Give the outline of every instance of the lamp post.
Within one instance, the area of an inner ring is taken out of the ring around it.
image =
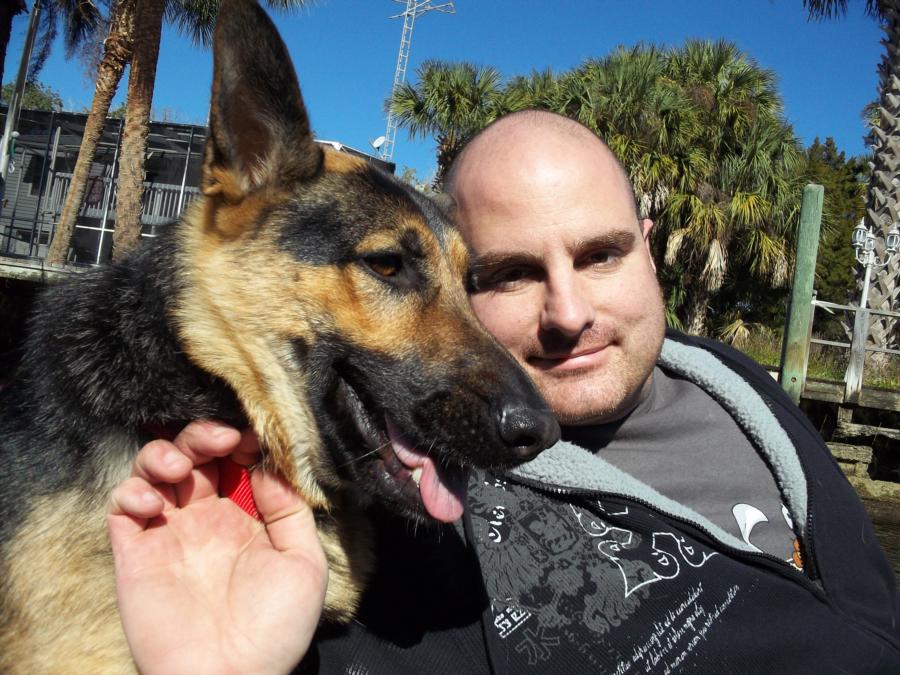
[[[883,260],[879,260],[874,250],[876,238],[872,231],[864,225],[864,219],[861,219],[858,225],[852,231],[852,243],[855,253],[856,260],[865,268],[862,293],[859,307],[866,310],[872,269],[879,269],[887,266],[900,247],[900,231],[896,222],[887,233],[885,242],[886,246]]]
[[[869,331],[870,311],[867,306],[869,290],[873,269],[880,269],[887,266],[900,248],[900,230],[895,222],[885,237],[885,251],[880,261],[875,252],[876,236],[864,224],[862,219],[852,232],[852,242],[857,262],[864,266],[864,276],[861,296],[854,323],[851,345],[851,351],[845,378],[844,403],[858,404],[862,388],[867,338]]]

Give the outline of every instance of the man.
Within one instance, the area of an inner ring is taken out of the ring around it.
[[[285,658],[263,662],[275,671],[306,650],[301,670],[326,673],[479,672],[900,672],[897,587],[860,504],[817,435],[763,370],[722,345],[664,332],[663,306],[649,249],[650,221],[639,219],[625,173],[605,146],[585,127],[550,113],[528,111],[502,118],[471,141],[446,177],[457,221],[474,254],[473,308],[480,319],[531,375],[563,425],[563,441],[508,476],[477,475],[471,480],[464,524],[415,533],[406,524],[376,511],[378,566],[357,620],[347,627],[325,627],[309,638],[322,571],[313,557],[297,563],[287,583],[307,601],[300,608],[272,602],[285,621],[268,621],[263,632],[241,621],[241,640],[225,625],[181,651],[209,659],[212,651],[195,645],[251,644],[268,657],[272,643]],[[125,626],[140,666],[154,670],[145,642],[149,627],[164,617],[133,601],[141,575],[129,575],[141,545],[126,546],[152,534],[141,522],[164,508],[152,484],[178,483],[227,446],[204,451],[203,435],[180,441],[180,471],[166,475],[158,456],[174,447],[144,448],[136,464],[137,477],[114,494],[110,516]],[[282,499],[276,509],[262,490],[263,514],[274,525],[270,544],[284,557],[309,548],[308,510],[275,482],[261,477]],[[249,669],[255,650],[225,650],[226,666]],[[229,615],[212,589],[196,611]],[[279,523],[290,523],[291,537],[278,539]],[[230,578],[238,582],[237,567],[250,566],[240,555]],[[242,440],[244,461],[254,450]]]

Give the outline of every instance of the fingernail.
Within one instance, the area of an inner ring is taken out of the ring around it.
[[[157,498],[156,494],[151,491],[146,491],[141,493],[140,498],[143,503],[148,504],[153,504],[157,503]]]
[[[230,426],[217,421],[208,421],[209,427],[209,432],[213,437],[218,438],[223,435],[238,431]]]
[[[167,466],[171,467],[175,467],[182,462],[183,455],[175,450],[170,450],[162,457],[163,461]]]

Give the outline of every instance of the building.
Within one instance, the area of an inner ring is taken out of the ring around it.
[[[87,114],[22,110],[17,129],[19,133],[0,211],[0,276],[23,278],[23,269],[38,268],[45,272],[42,264],[61,213],[77,159]],[[175,221],[198,194],[202,154],[208,128],[202,126],[153,121],[150,130],[145,168],[142,224],[142,236],[153,237],[160,226]],[[115,223],[116,169],[123,120],[108,118],[91,169],[87,189],[75,227],[68,262],[71,266],[96,265],[109,260]],[[319,141],[337,150],[365,158],[391,173],[394,165],[334,141]]]

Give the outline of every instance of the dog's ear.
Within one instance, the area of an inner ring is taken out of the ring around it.
[[[265,185],[285,185],[308,179],[320,170],[324,155],[313,138],[296,76],[288,52],[273,23],[254,0],[222,0],[214,37],[214,73],[211,102],[209,135],[204,153],[202,184],[206,195],[220,194],[229,200],[236,201]]]

